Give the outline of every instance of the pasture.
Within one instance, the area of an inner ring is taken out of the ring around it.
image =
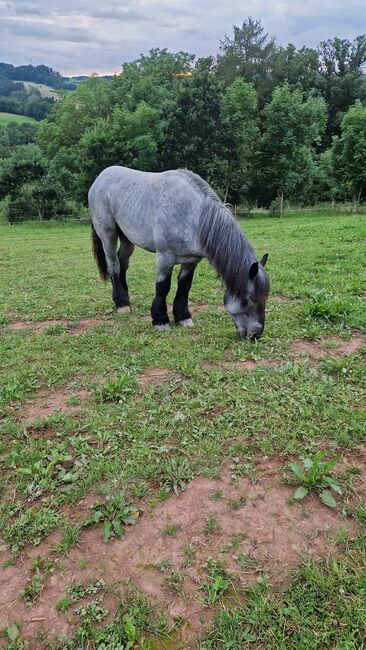
[[[0,126],[5,126],[11,122],[15,122],[19,124],[24,122],[29,123],[36,123],[36,120],[32,118],[27,116],[14,114],[5,112],[0,112]]]
[[[23,85],[29,90],[35,89],[40,92],[42,98],[52,98],[56,100],[60,99],[60,92],[49,86],[45,84],[38,83],[30,81],[22,81]]]
[[[362,648],[365,641],[366,599],[365,532],[366,516],[365,425],[366,387],[366,219],[359,215],[330,215],[314,211],[278,219],[259,217],[241,222],[259,257],[267,252],[271,288],[264,336],[256,343],[237,339],[231,317],[222,309],[223,286],[205,261],[198,266],[190,295],[195,328],[156,333],[151,326],[149,312],[154,290],[155,256],[136,249],[128,274],[132,314],[115,314],[109,286],[101,282],[91,253],[90,228],[76,223],[31,223],[0,227],[0,539],[0,648],[202,648]],[[168,298],[171,305],[175,283]]]

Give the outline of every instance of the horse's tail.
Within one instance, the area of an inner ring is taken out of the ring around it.
[[[100,274],[103,280],[107,281],[108,277],[107,264],[102,242],[94,227],[92,223],[92,234],[93,250],[94,256],[98,266]]]

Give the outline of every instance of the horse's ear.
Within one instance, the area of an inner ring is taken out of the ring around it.
[[[266,253],[262,258],[260,261],[260,264],[264,267],[265,267],[268,257],[268,253]]]
[[[250,281],[253,281],[255,278],[258,272],[259,263],[258,262],[254,262],[251,266],[249,272],[249,277]]]

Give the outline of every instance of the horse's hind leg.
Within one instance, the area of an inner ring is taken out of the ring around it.
[[[151,309],[152,323],[157,331],[164,330],[169,328],[169,319],[167,311],[166,298],[169,292],[171,284],[171,277],[174,264],[174,260],[168,255],[157,253],[156,260],[157,269],[156,288],[156,294]]]
[[[129,305],[130,303],[128,291],[128,287],[126,279],[126,273],[129,266],[129,261],[132,254],[134,250],[134,246],[125,236],[122,231],[118,230],[120,241],[120,246],[118,252],[118,256],[120,264],[120,270],[119,274],[120,282],[125,293],[126,294],[125,299],[127,300],[126,304],[117,308],[117,311],[129,311]]]
[[[116,307],[117,311],[124,311],[129,310],[129,299],[127,290],[123,286],[120,275],[120,271],[121,267],[119,257],[117,254],[117,246],[118,234],[115,228],[113,230],[109,229],[104,232],[102,238],[103,247],[106,259],[108,274],[111,280],[112,286],[112,297]]]
[[[176,324],[185,327],[192,327],[193,323],[190,311],[188,305],[188,298],[190,289],[192,284],[193,275],[198,262],[192,263],[182,264],[178,277],[178,286],[173,305],[173,313]]]

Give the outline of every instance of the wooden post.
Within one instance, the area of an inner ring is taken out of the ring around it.
[[[283,215],[283,207],[284,197],[283,192],[281,192],[280,197],[280,216],[282,219]]]

